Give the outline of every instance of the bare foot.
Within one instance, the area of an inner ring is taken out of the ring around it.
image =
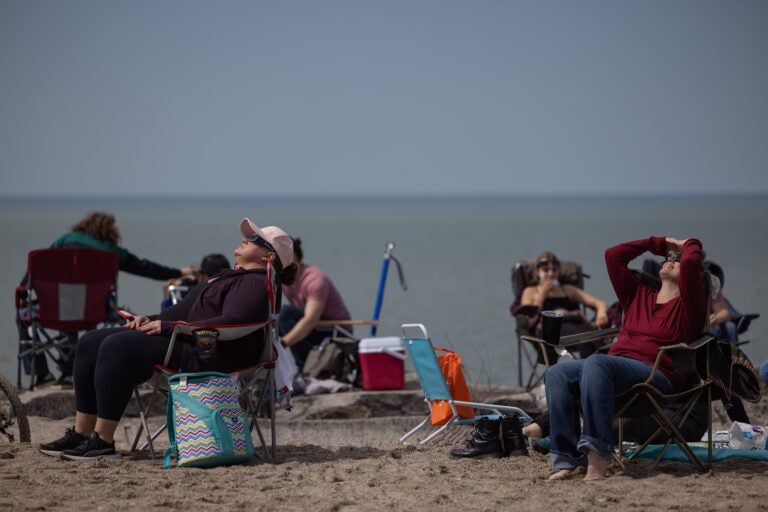
[[[570,469],[564,469],[558,470],[554,472],[549,476],[548,480],[553,481],[570,479],[584,472],[582,467],[577,467]]]
[[[543,437],[543,431],[540,425],[534,422],[522,428],[522,434],[526,437],[540,438]]]
[[[583,480],[587,481],[600,480],[604,479],[611,461],[610,457],[604,457],[593,451],[588,452],[588,460],[587,473]]]

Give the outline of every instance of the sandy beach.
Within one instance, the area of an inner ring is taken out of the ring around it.
[[[471,510],[587,511],[592,510],[694,510],[698,511],[765,510],[768,505],[768,491],[763,480],[768,474],[768,464],[736,459],[715,463],[713,472],[701,474],[688,464],[663,463],[658,471],[648,475],[646,461],[632,466],[623,473],[614,468],[606,481],[585,483],[579,480],[548,482],[548,457],[534,452],[528,457],[453,461],[447,453],[470,433],[463,427],[425,447],[398,444],[398,438],[419,420],[417,416],[369,417],[357,406],[322,407],[326,417],[344,417],[348,419],[317,419],[317,402],[328,398],[299,397],[296,410],[278,414],[278,453],[274,464],[255,459],[249,464],[209,469],[174,468],[163,471],[161,461],[127,453],[127,440],[138,425],[135,417],[124,420],[116,440],[123,457],[118,461],[70,462],[45,456],[37,452],[37,443],[58,437],[72,422],[72,416],[58,419],[31,416],[32,445],[0,446],[0,510],[28,511],[55,510],[188,510],[192,507],[211,506],[240,510],[419,510],[450,507]],[[754,424],[768,424],[768,400],[747,406]],[[715,414],[716,425],[724,427],[721,410]],[[157,445],[163,449],[168,443],[163,434]]]

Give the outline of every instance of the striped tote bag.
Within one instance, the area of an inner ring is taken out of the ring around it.
[[[169,392],[167,410],[167,422],[170,445],[165,454],[164,468],[170,467],[171,455],[175,456],[178,467],[211,467],[247,461],[253,457],[253,447],[248,416],[239,404],[237,386],[230,375],[216,372],[175,374],[169,378]]]

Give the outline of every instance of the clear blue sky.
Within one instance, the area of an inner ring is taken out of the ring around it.
[[[104,0],[48,1],[3,0],[0,4],[0,195],[53,195],[280,194],[448,194],[768,192],[768,1],[595,1],[276,1]]]

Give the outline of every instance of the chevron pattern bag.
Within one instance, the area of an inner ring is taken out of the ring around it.
[[[209,467],[232,464],[249,460],[253,455],[253,447],[248,416],[239,404],[237,386],[228,374],[214,372],[176,374],[169,378],[169,391],[167,411],[167,422],[170,445],[165,454],[164,468],[170,467],[171,455],[175,455],[178,466],[197,467]]]

